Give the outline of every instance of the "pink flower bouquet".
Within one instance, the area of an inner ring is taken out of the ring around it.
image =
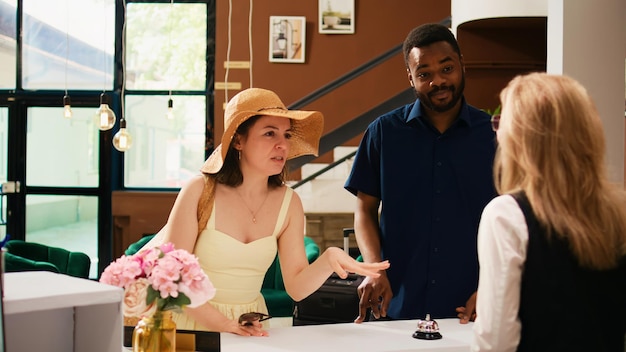
[[[215,296],[215,289],[207,276],[200,267],[197,257],[185,250],[175,249],[172,243],[167,243],[157,247],[143,250],[132,256],[122,256],[108,266],[101,275],[100,282],[124,288],[124,317],[138,317],[151,316],[156,312],[162,312],[168,310],[179,310],[183,307],[198,307]]]

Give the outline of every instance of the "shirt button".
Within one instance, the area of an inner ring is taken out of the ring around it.
[[[441,221],[440,220],[440,217],[436,217],[435,220],[437,222]]]
[[[439,190],[438,188],[435,192],[437,193],[435,194],[440,194],[441,192],[440,188]]]
[[[433,252],[437,253],[438,252],[438,248],[436,246],[433,250]]]
[[[432,279],[434,280],[431,280],[431,284],[436,284],[436,280]]]
[[[442,166],[442,162],[438,161],[440,162],[438,162],[435,164],[439,167]]]

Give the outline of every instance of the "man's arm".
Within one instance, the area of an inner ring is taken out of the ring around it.
[[[354,223],[355,230],[355,234],[360,252],[363,258],[364,262],[378,262],[381,260],[380,249],[380,239],[378,213],[380,199],[358,191],[357,196],[357,204]]]
[[[380,203],[380,199],[358,191],[357,196],[357,207],[355,213],[355,234],[361,254],[365,263],[375,263],[381,261],[381,254],[380,234],[378,216],[378,210]],[[375,318],[385,317],[389,303],[393,295],[390,285],[385,272],[381,272],[381,276],[377,278],[367,277],[358,288],[358,292],[360,297],[359,308],[359,316],[356,318],[355,323],[360,323],[366,320],[367,309],[370,307]]]

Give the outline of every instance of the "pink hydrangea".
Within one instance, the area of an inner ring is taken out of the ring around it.
[[[125,313],[138,317],[140,313],[153,312],[159,310],[179,309],[184,306],[195,307],[202,305],[215,296],[215,289],[209,279],[200,266],[197,257],[185,250],[175,249],[173,243],[167,243],[157,247],[143,250],[132,256],[122,256],[108,266],[104,271],[100,279],[101,282],[124,288],[126,292],[125,297],[125,304],[131,304],[136,307],[125,307]],[[136,299],[145,299],[144,305]]]

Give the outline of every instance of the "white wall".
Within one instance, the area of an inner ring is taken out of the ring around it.
[[[620,183],[624,182],[624,125],[625,121],[624,117],[626,38],[626,0],[550,0],[548,8],[548,52],[547,69],[549,73],[567,75],[573,77],[584,85],[594,100],[604,125],[607,144],[607,164],[613,180]]]

